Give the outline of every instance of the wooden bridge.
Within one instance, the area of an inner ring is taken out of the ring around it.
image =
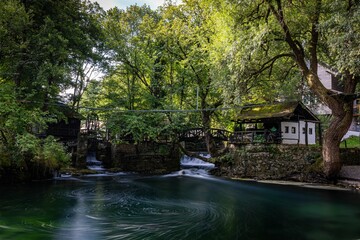
[[[281,134],[267,130],[263,130],[241,131],[231,132],[223,129],[219,129],[211,128],[210,133],[215,140],[222,141],[227,141],[230,143],[240,144],[259,143],[281,143]],[[194,142],[199,141],[204,139],[205,135],[205,131],[201,128],[193,128],[185,131],[179,135],[179,140],[187,142]]]
[[[237,131],[233,132],[223,129],[211,128],[209,130],[212,137],[216,142],[223,142],[225,141],[229,143],[238,144],[262,143],[266,144],[277,143],[281,143],[282,140],[281,133],[275,132],[268,130],[259,130]],[[202,128],[190,128],[177,135],[180,142],[191,142],[195,143],[204,142],[205,137],[206,133]],[[172,142],[171,138],[164,136],[158,136],[158,142]],[[134,141],[131,135],[127,135],[125,136],[121,136],[120,139],[131,143]],[[144,137],[144,142],[151,141]]]
[[[205,136],[205,131],[201,128],[193,128],[185,131],[179,135],[179,140],[182,141],[196,141],[204,138]],[[229,131],[221,129],[216,129],[212,128],[211,130],[210,128],[210,133],[214,139],[218,140],[227,141],[228,141],[229,138],[231,134]]]

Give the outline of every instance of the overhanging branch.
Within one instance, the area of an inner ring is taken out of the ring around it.
[[[294,54],[290,53],[284,53],[273,57],[269,60],[264,63],[259,69],[252,74],[252,76],[257,75],[261,73],[262,73],[268,69],[271,69],[277,60],[287,57],[294,58]]]

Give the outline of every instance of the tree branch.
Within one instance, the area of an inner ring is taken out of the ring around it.
[[[321,0],[317,0],[316,11],[315,11],[318,15],[313,20],[312,25],[311,48],[313,53],[311,55],[311,68],[309,69],[306,63],[306,59],[300,44],[295,41],[294,40],[285,19],[281,2],[281,0],[276,0],[277,6],[277,10],[273,5],[271,0],[266,0],[271,11],[276,18],[282,29],[284,34],[285,40],[293,52],[295,56],[295,60],[301,71],[303,75],[306,79],[309,86],[317,95],[321,100],[325,102],[329,105],[337,105],[337,101],[333,94],[333,92],[325,88],[321,82],[317,74],[317,55],[318,35],[317,29],[316,29],[319,18],[321,5]]]
[[[318,66],[317,48],[319,35],[317,28],[319,23],[319,19],[321,7],[321,0],[316,0],[315,13],[315,15],[313,15],[311,30],[311,34],[310,49],[309,47],[310,53],[310,69],[312,72],[317,74]]]
[[[307,66],[305,61],[305,57],[302,50],[301,50],[293,39],[289,28],[285,21],[285,20],[282,7],[281,0],[276,0],[277,5],[277,9],[272,5],[271,0],[266,0],[270,9],[270,10],[276,18],[280,25],[283,30],[285,40],[288,44],[291,49],[294,53],[294,55],[295,59],[304,75],[308,75],[307,74],[309,70]]]
[[[3,138],[3,142],[6,146],[8,143],[8,141],[6,137],[4,132],[2,131],[4,130],[0,130],[1,136],[2,140]]]
[[[259,69],[252,74],[250,75],[254,76],[259,74],[265,71],[273,66],[277,60],[282,58],[285,57],[289,57],[293,58],[294,56],[294,54],[290,53],[282,53],[284,54],[280,54],[276,56],[275,56],[263,64],[262,65]]]

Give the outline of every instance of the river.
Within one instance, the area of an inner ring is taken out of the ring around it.
[[[347,191],[317,189],[292,186],[267,184],[252,182],[227,180],[209,176],[204,169],[191,168],[188,161],[183,164],[187,169],[164,176],[143,176],[126,173],[92,175],[78,178],[66,177],[48,181],[10,186],[1,186],[0,207],[0,239],[8,240],[49,239],[61,240],[68,239],[182,239],[240,239],[244,240],[265,239],[319,239],[360,239],[360,194]]]

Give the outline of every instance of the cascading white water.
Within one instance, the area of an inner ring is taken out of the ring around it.
[[[207,162],[200,159],[194,157],[190,157],[186,155],[185,155],[181,158],[180,163],[181,167],[186,168],[194,168],[211,169],[215,167],[215,166],[213,163]],[[200,154],[200,156],[207,158],[211,158],[210,154],[204,153],[206,154]]]
[[[88,154],[86,158],[87,167],[92,170],[99,171],[103,171],[105,170],[102,165],[102,162],[97,160],[96,157],[96,152],[88,152]]]
[[[200,176],[203,177],[209,176],[208,171],[216,167],[213,163],[212,163],[204,161],[200,159],[194,157],[190,157],[186,155],[185,155],[181,158],[180,163],[180,165],[182,169],[177,173],[180,175]],[[206,158],[211,158],[210,154],[205,153],[201,153],[200,155]]]

